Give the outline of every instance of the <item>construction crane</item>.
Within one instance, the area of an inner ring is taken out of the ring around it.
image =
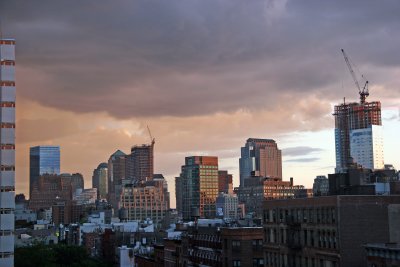
[[[346,63],[353,79],[359,91],[360,98],[361,104],[364,104],[366,99],[369,95],[368,84],[368,79],[365,83],[362,89],[357,79],[352,67],[349,59],[347,55],[344,50],[345,49],[341,49],[341,51],[344,57]],[[362,76],[363,78],[365,77],[363,76]]]
[[[155,143],[155,138],[153,138],[153,137],[150,130],[149,126],[147,124],[147,128],[150,138],[152,147]]]

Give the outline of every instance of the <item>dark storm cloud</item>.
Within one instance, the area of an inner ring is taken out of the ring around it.
[[[292,147],[284,149],[283,150],[283,155],[286,156],[304,156],[315,153],[324,151],[322,150],[324,149],[310,147],[306,146],[299,146],[295,147]]]
[[[389,72],[400,63],[400,54],[396,51],[400,45],[399,24],[400,3],[396,1],[282,1],[265,0],[245,1],[234,0],[140,1],[1,1],[0,8],[4,35],[17,38],[17,52],[19,93],[32,100],[48,106],[79,112],[92,112],[105,111],[118,118],[167,115],[176,116],[202,115],[223,111],[233,111],[242,108],[248,109],[292,107],[297,105],[297,100],[305,95],[314,94],[321,99],[335,101],[344,95],[356,99],[356,91],[340,89],[341,80],[345,79],[352,89],[353,85],[339,50],[344,46],[362,71],[375,83],[400,87],[398,81],[388,80],[384,77],[374,77],[373,70],[380,67]],[[322,116],[310,106],[310,117]]]
[[[315,162],[321,159],[319,158],[314,157],[312,158],[298,158],[287,160],[284,161],[286,162],[288,162],[303,163]]]

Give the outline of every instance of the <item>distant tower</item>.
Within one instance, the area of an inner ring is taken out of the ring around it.
[[[33,189],[37,184],[39,177],[44,174],[53,174],[60,175],[60,146],[36,146],[30,148],[30,179],[29,183],[30,187],[30,195]]]
[[[374,102],[354,103],[343,103],[334,107],[335,125],[335,139],[336,165],[335,172],[338,173],[345,172],[351,156],[357,164],[364,164],[364,168],[378,169],[383,168],[383,139],[382,135],[381,104],[378,100]],[[373,160],[376,164],[365,164],[366,160],[365,157],[375,158],[380,157],[380,162]],[[373,150],[374,140],[376,140],[375,153]],[[351,153],[351,147],[353,147],[353,153]],[[365,149],[365,154],[361,151]]]
[[[126,162],[126,173],[127,177],[126,178],[131,180],[135,182],[144,181],[149,181],[153,179],[154,171],[154,143],[150,144],[136,145],[131,148],[131,154],[127,155]]]
[[[0,239],[0,266],[5,267],[14,266],[14,216],[15,202],[14,198],[15,194],[15,98],[16,94],[15,83],[15,40],[11,39],[1,39],[0,35],[0,99],[1,103],[0,114],[0,122],[1,126],[0,137],[1,144],[0,151],[0,162],[1,166],[0,175]]]
[[[108,202],[112,205],[114,209],[118,209],[118,203],[121,191],[122,191],[122,182],[126,176],[126,159],[127,155],[120,150],[115,151],[110,157],[108,161]]]
[[[254,172],[259,176],[282,179],[282,156],[281,151],[274,140],[270,139],[249,138],[246,142],[245,146],[241,148],[241,158],[239,159],[240,171],[240,186],[243,186],[244,179],[250,177],[252,172]]]
[[[346,172],[348,164],[352,162],[351,157],[356,163],[361,165],[365,168],[374,169],[384,169],[383,148],[383,139],[381,113],[381,103],[378,101],[370,102],[366,102],[366,98],[369,96],[368,85],[368,80],[362,89],[351,66],[350,61],[346,53],[342,50],[343,55],[352,77],[359,92],[360,98],[360,103],[353,102],[349,103],[344,102],[334,107],[335,125],[335,141],[336,163],[335,173],[339,173]]]
[[[98,195],[98,199],[105,199],[107,198],[108,190],[108,164],[106,163],[100,163],[97,168],[93,171],[92,182],[92,186],[93,188],[97,188]]]
[[[182,214],[184,220],[191,220],[193,216],[193,211],[197,209],[198,215],[202,218],[214,218],[216,213],[216,199],[218,195],[218,157],[202,156],[185,157],[185,165],[182,166],[181,171],[180,178],[176,180],[176,187],[181,191],[177,197],[177,201],[178,213]],[[178,210],[180,206],[182,210]]]

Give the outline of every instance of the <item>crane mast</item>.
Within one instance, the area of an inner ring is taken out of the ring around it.
[[[347,55],[344,50],[345,49],[341,49],[341,51],[343,55],[348,68],[353,79],[359,91],[360,99],[361,103],[364,104],[366,99],[369,95],[368,85],[368,81],[366,81],[364,86],[361,90],[361,87],[357,79],[352,67],[349,59]]]

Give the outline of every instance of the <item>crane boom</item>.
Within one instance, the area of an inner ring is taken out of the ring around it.
[[[368,82],[367,80],[363,88],[361,90],[361,87],[357,79],[352,67],[349,59],[347,55],[344,50],[345,49],[341,49],[341,51],[343,55],[348,68],[353,79],[359,91],[360,99],[362,104],[365,103],[365,99],[369,96],[368,86]]]
[[[147,124],[147,128],[151,141],[151,145],[154,145],[155,141],[155,137],[154,139],[153,137],[150,130],[149,126]]]

